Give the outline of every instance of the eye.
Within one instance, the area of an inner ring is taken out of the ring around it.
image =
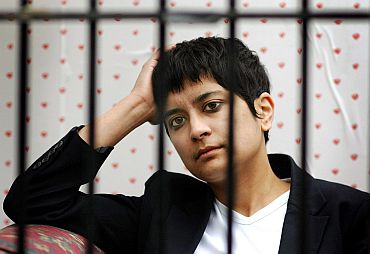
[[[205,105],[203,109],[204,111],[209,112],[215,112],[219,110],[221,106],[222,102],[214,101],[212,102],[210,102]]]
[[[169,121],[169,125],[171,128],[175,128],[180,126],[181,125],[185,122],[185,118],[183,117],[175,117]]]

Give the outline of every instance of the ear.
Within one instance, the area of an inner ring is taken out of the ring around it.
[[[272,97],[269,93],[265,92],[263,92],[256,100],[255,98],[254,105],[256,110],[261,124],[261,127],[262,131],[267,131],[271,129],[274,115],[274,101]]]

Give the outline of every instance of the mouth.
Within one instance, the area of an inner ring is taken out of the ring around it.
[[[200,149],[199,150],[196,156],[195,157],[196,161],[197,160],[201,158],[204,158],[208,156],[213,154],[213,152],[222,148],[222,146],[208,146]]]

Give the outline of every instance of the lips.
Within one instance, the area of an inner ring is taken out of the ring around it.
[[[217,149],[219,149],[223,146],[206,146],[208,147],[201,148],[198,152],[195,158],[196,158],[196,160],[198,159],[204,154],[211,151]]]

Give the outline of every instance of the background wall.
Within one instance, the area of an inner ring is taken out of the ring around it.
[[[314,176],[345,184],[365,191],[369,190],[369,92],[369,24],[363,21],[331,20],[321,21],[315,20],[310,24],[308,41],[310,50],[309,74],[310,100],[308,168]],[[29,165],[74,126],[86,123],[87,115],[87,57],[88,51],[87,32],[88,24],[85,20],[69,21],[45,21],[32,22],[28,32],[31,44],[31,50],[27,62],[31,75],[28,90],[29,101],[27,123],[29,138],[26,149]],[[301,145],[300,128],[301,107],[300,94],[302,83],[300,69],[302,50],[300,46],[301,20],[275,20],[262,18],[254,20],[240,20],[237,24],[237,36],[257,52],[268,70],[272,85],[272,93],[276,102],[276,115],[268,148],[270,152],[282,152],[290,154],[299,162]],[[98,35],[99,47],[97,61],[97,92],[98,113],[104,112],[129,93],[144,62],[158,44],[157,30],[159,25],[155,19],[135,20],[102,20],[98,25]],[[16,152],[17,132],[17,54],[19,47],[16,21],[0,22],[0,203],[4,199],[17,173],[17,156]],[[116,147],[103,166],[95,180],[98,192],[123,193],[130,195],[140,195],[143,191],[144,182],[156,169],[156,155],[157,127],[146,124],[133,132]],[[228,36],[228,21],[224,19],[212,24],[170,24],[168,28],[168,43],[173,43],[201,36]],[[245,0],[237,2],[238,11],[272,11],[283,12],[299,10],[299,1]],[[170,10],[221,11],[227,9],[227,0],[175,0],[167,2]],[[122,1],[99,0],[100,11],[154,11],[158,8],[157,1],[143,0]],[[369,11],[369,1],[343,0],[311,1],[310,6],[313,11],[322,12],[338,9],[356,12]],[[87,1],[57,0],[29,0],[30,7],[45,10],[71,11],[76,10],[82,11],[87,9]],[[166,169],[173,171],[188,173],[171,144],[167,142],[166,155]],[[0,10],[15,11],[17,1],[1,0]],[[0,228],[11,223],[1,209],[0,214]]]

